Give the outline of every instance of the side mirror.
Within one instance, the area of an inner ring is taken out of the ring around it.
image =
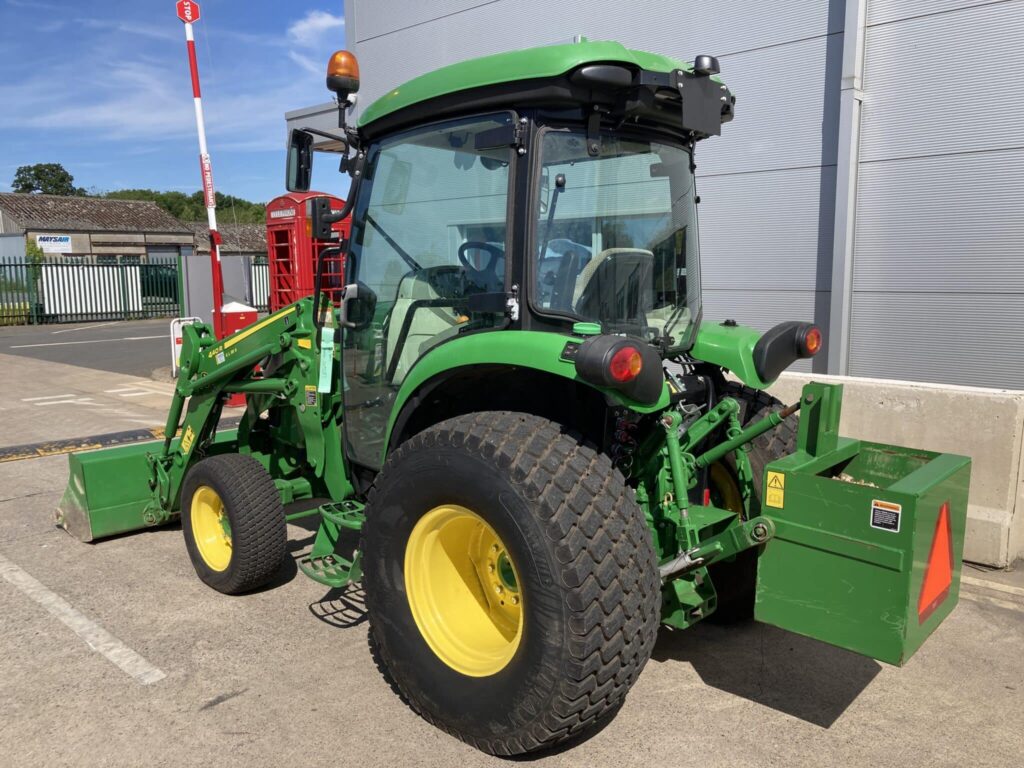
[[[301,129],[291,129],[289,136],[289,142],[286,171],[286,188],[293,192],[304,192],[310,189],[313,160],[313,135]]]
[[[340,312],[340,326],[357,331],[366,330],[372,323],[376,309],[377,301],[377,296],[373,290],[363,282],[357,282],[345,286],[342,294]]]

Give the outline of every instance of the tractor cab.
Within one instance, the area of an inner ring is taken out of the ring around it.
[[[412,371],[432,351],[457,338],[503,330],[625,336],[667,358],[690,348],[701,316],[699,251],[693,153],[697,141],[715,134],[733,115],[734,97],[717,78],[718,61],[704,55],[693,66],[605,42],[586,42],[509,53],[444,68],[399,87],[368,107],[356,127],[343,126],[345,145],[354,152],[343,164],[353,176],[352,234],[347,256],[363,302],[374,296],[374,321],[363,330],[346,332],[348,436],[354,460],[372,469],[380,467],[396,395]],[[290,139],[289,169],[310,167],[312,135],[296,129]],[[655,401],[663,383],[659,363],[644,373]],[[349,76],[328,81],[351,89],[358,80]],[[351,57],[331,64],[351,75]],[[343,125],[348,90],[338,93]],[[293,189],[301,187],[308,174],[288,178]],[[505,385],[519,387],[510,374]]]

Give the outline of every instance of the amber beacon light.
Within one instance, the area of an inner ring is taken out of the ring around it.
[[[326,80],[327,88],[337,94],[340,100],[346,101],[349,95],[359,91],[359,71],[358,62],[354,54],[345,50],[339,50],[332,55],[328,63]]]

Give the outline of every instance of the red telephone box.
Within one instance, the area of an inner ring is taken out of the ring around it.
[[[302,298],[313,294],[317,255],[323,248],[338,244],[338,241],[313,240],[310,199],[322,196],[330,198],[332,210],[337,211],[343,207],[345,200],[318,192],[310,191],[302,193],[289,193],[271,200],[266,207],[267,240],[269,272],[269,311],[274,312]],[[322,289],[336,304],[340,299],[340,292],[344,284],[344,257],[339,254],[325,258]],[[350,219],[334,223],[333,230],[346,240],[350,232]]]

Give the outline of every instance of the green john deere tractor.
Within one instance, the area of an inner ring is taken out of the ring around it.
[[[702,317],[694,148],[733,117],[734,99],[709,55],[689,64],[599,41],[518,51],[457,64],[407,82],[367,107],[357,127],[345,124],[346,108],[359,83],[355,58],[343,51],[331,58],[327,81],[339,102],[339,132],[292,131],[287,168],[289,189],[308,190],[314,149],[334,151],[353,186],[342,211],[320,197],[309,201],[317,238],[331,239],[331,222],[352,215],[352,237],[320,255],[345,254],[346,284],[339,307],[319,292],[219,341],[205,325],[186,326],[179,377],[163,441],[75,454],[58,520],[86,541],[181,520],[186,549],[201,580],[225,594],[243,593],[271,580],[286,556],[287,522],[319,515],[316,542],[298,564],[309,577],[332,587],[364,585],[374,653],[409,703],[430,722],[487,752],[507,755],[542,749],[584,733],[616,709],[650,657],[660,626],[682,631],[700,621],[754,618],[895,664],[903,664],[957,603],[969,479],[969,459],[839,437],[841,386],[810,383],[788,408],[763,392],[786,367],[822,348],[822,333],[808,322],[786,322],[766,332]],[[218,428],[226,397],[242,392],[248,404],[237,428]]]

